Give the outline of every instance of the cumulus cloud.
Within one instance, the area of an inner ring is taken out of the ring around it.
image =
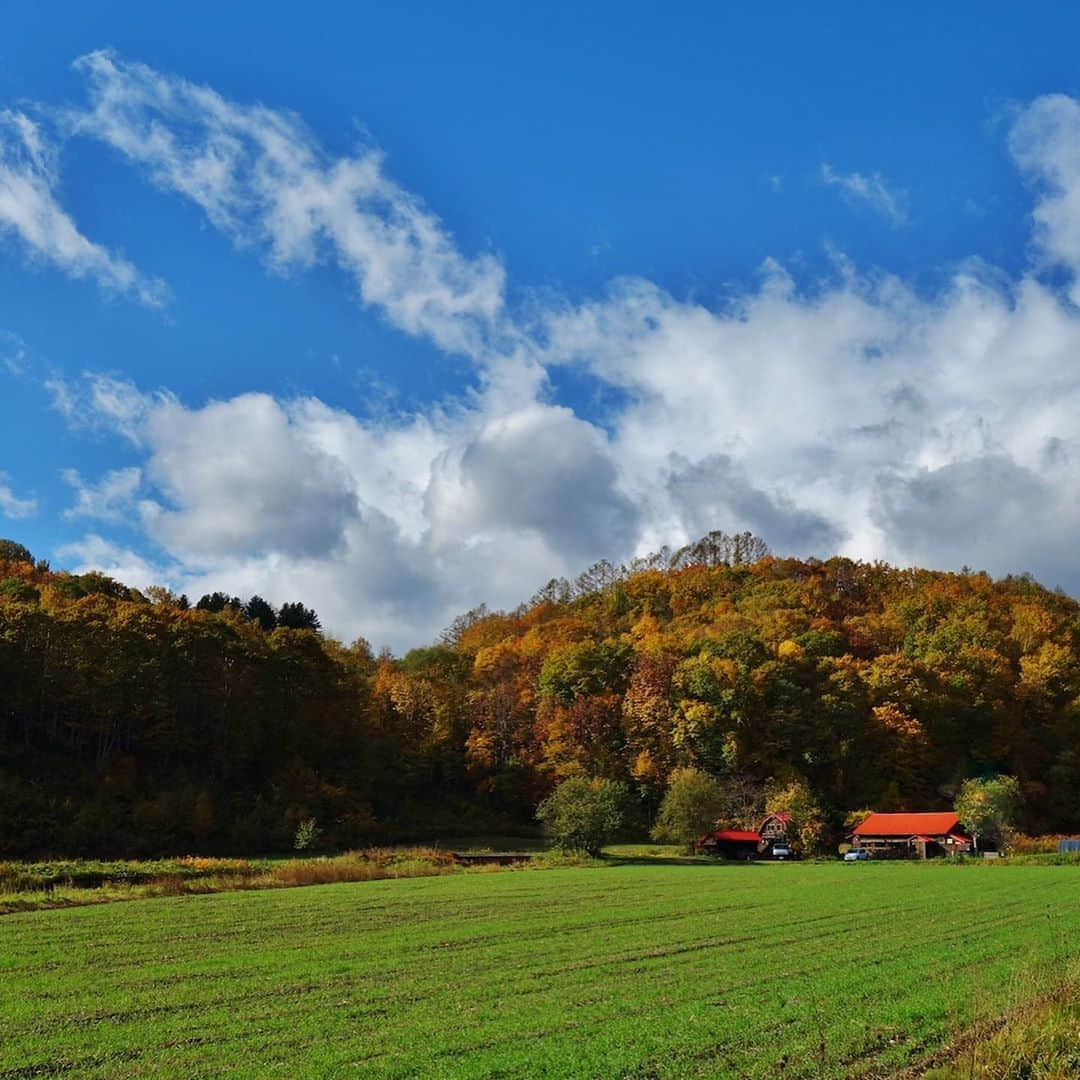
[[[859,172],[841,173],[828,163],[823,163],[821,167],[821,178],[826,185],[837,187],[850,202],[865,206],[881,216],[894,228],[907,222],[907,192],[890,187],[881,173],[876,172],[866,175]]]
[[[784,493],[772,493],[754,485],[743,467],[726,454],[713,454],[693,463],[673,453],[667,484],[667,491],[684,532],[691,536],[705,535],[718,522],[724,522],[729,532],[748,531],[769,539],[777,549],[791,554],[827,556],[839,550],[846,538],[845,534],[821,513],[800,508]]]
[[[926,565],[992,567],[999,572],[1038,567],[1040,574],[1054,582],[1076,583],[1075,559],[1068,540],[1080,527],[1080,493],[1070,479],[1064,461],[1042,474],[1004,454],[991,454],[922,471],[910,477],[884,476],[878,486],[874,515],[883,531],[900,537],[911,561]]]
[[[571,565],[594,561],[604,555],[618,557],[632,550],[637,528],[637,511],[629,499],[618,490],[616,467],[605,437],[595,426],[576,417],[569,409],[538,404],[488,420],[471,440],[446,452],[436,464],[428,494],[428,512],[435,542],[440,545],[455,535],[480,535],[493,532],[530,533],[540,537]]]
[[[272,552],[295,557],[325,556],[341,543],[346,522],[357,513],[357,499],[349,473],[337,458],[322,451],[283,405],[266,394],[247,394],[190,410],[169,393],[144,394],[133,384],[95,374],[74,385],[54,381],[54,391],[61,408],[121,433],[145,454],[144,467],[110,471],[99,483],[86,485],[73,470],[64,477],[78,491],[78,501],[68,514],[114,519],[133,507],[148,535],[160,545],[196,565],[203,559]],[[134,498],[143,481],[158,497]]]
[[[69,473],[78,500],[68,515],[134,521],[166,555],[170,584],[195,594],[216,589],[257,592],[278,602],[298,595],[317,605],[328,626],[398,645],[424,640],[465,608],[475,606],[478,589],[489,603],[511,606],[550,576],[573,573],[616,548],[629,553],[635,544],[636,511],[618,490],[615,464],[602,433],[564,408],[540,405],[495,420],[481,401],[474,407],[391,421],[366,421],[310,397],[284,401],[252,393],[191,408],[165,392],[147,393],[129,383],[90,373],[75,383],[54,383],[57,403],[80,422],[124,437],[145,456],[143,467],[112,471],[95,483]],[[108,565],[115,567],[132,561],[113,552]],[[99,538],[80,552],[97,551]]]
[[[506,306],[503,265],[493,257],[464,255],[429,209],[390,179],[373,150],[335,161],[294,116],[233,102],[210,90],[103,53],[79,62],[91,83],[91,106],[69,117],[74,130],[107,141],[166,189],[186,196],[239,244],[258,246],[275,269],[333,259],[355,280],[361,296],[401,329],[473,358],[482,376],[462,399],[399,415],[364,419],[309,396],[284,400],[257,393],[197,403],[99,374],[52,385],[56,405],[73,423],[117,434],[140,459],[137,467],[77,485],[76,516],[128,513],[162,554],[155,566],[92,535],[80,551],[137,574],[158,569],[192,594],[217,588],[313,603],[333,631],[402,646],[427,640],[456,613],[479,602],[512,606],[550,576],[575,573],[598,556],[619,558],[685,542],[713,528],[752,529],[783,553],[851,556],[1006,572],[1029,570],[1053,583],[1080,590],[1071,537],[1080,519],[1080,317],[1068,294],[1080,263],[1080,128],[1072,99],[1041,99],[1017,115],[1010,143],[1018,164],[1037,186],[1035,221],[1040,260],[1014,279],[974,259],[955,268],[936,295],[919,294],[900,279],[837,261],[829,278],[801,285],[775,260],[767,261],[755,286],[713,301],[682,298],[643,278],[619,279],[597,298],[571,304],[533,297],[526,317]],[[822,178],[900,224],[904,200],[880,178],[825,169]],[[586,374],[610,393],[602,410],[586,416],[559,400],[550,374],[564,367]]]
[[[132,294],[149,306],[161,306],[167,294],[163,283],[140,272],[127,260],[85,237],[57,201],[55,194],[57,179],[55,153],[38,125],[24,113],[7,110],[0,112],[0,232],[15,236],[31,256],[54,265],[72,277],[90,277],[107,291]]]
[[[178,573],[175,565],[155,563],[138,553],[103,537],[96,533],[89,533],[80,540],[61,546],[57,551],[57,555],[68,563],[74,573],[103,572],[136,589],[144,589],[171,579]]]

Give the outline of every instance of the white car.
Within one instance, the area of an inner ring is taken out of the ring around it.
[[[869,859],[869,854],[865,849],[854,848],[842,854],[843,861],[863,861]]]
[[[791,849],[785,844],[775,844],[772,849],[772,856],[774,859],[783,860],[791,857],[792,855]]]

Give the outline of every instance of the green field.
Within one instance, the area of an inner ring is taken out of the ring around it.
[[[656,865],[530,870],[163,899],[9,915],[0,919],[0,1076],[173,1076],[572,1077],[872,1076],[921,1059],[974,1022],[996,1015],[1075,973],[1080,953],[1080,872],[1068,867],[955,867],[916,865]]]

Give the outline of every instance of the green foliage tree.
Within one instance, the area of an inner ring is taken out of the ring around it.
[[[21,562],[33,565],[34,561],[32,554],[25,546],[11,539],[0,538],[0,561]]]
[[[277,615],[277,625],[285,628],[301,630],[309,630],[317,632],[321,631],[321,623],[318,616],[314,610],[306,607],[301,602],[291,602],[282,605]]]
[[[537,807],[536,818],[545,825],[554,844],[559,850],[583,852],[594,855],[617,833],[622,824],[627,791],[623,784],[605,779],[595,779],[579,776],[566,779]]]
[[[603,641],[567,644],[553,650],[546,660],[540,672],[538,685],[541,691],[552,696],[564,705],[570,705],[576,697],[600,693],[607,689],[621,688],[630,651],[623,643]]]
[[[243,612],[247,618],[257,623],[265,631],[273,630],[277,625],[277,616],[272,606],[259,595],[253,595],[244,606]]]
[[[725,809],[727,801],[722,786],[711,776],[699,769],[688,767],[674,770],[669,778],[669,782],[651,833],[654,840],[680,844],[692,851],[696,841],[705,833],[714,828]]]
[[[772,786],[766,795],[766,813],[784,813],[789,815],[788,840],[795,852],[806,855],[818,854],[823,850],[827,831],[827,821],[825,813],[817,796],[805,781],[796,779],[785,783]]]
[[[971,835],[978,850],[980,840],[1001,849],[1006,849],[1021,805],[1021,790],[1018,781],[1012,776],[998,775],[990,778],[969,779],[964,782],[954,804],[954,808],[958,818]]]
[[[30,583],[19,578],[7,578],[0,581],[0,596],[4,596],[23,603],[37,603],[40,597],[39,591]]]
[[[242,610],[243,606],[239,598],[220,592],[203,595],[196,604],[196,610],[219,613],[227,608],[237,611]]]

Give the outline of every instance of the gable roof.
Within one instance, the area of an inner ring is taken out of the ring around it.
[[[910,837],[916,835],[940,836],[963,831],[956,814],[952,811],[941,811],[937,812],[907,813],[873,813],[854,829],[853,835],[894,836]]]

